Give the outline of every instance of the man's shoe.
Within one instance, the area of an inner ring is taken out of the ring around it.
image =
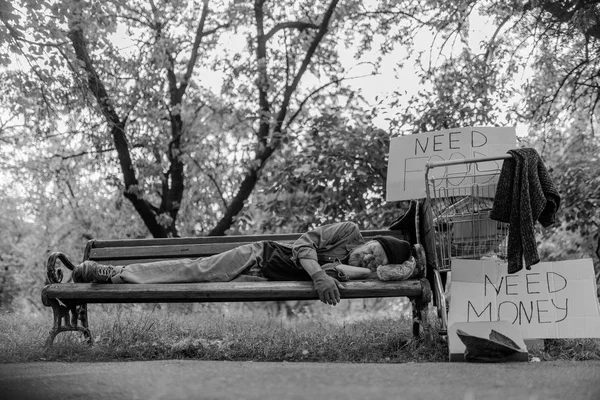
[[[416,244],[412,246],[411,252],[416,262],[416,265],[413,273],[411,277],[413,279],[420,279],[425,277],[426,271],[426,255],[423,246],[419,244]]]
[[[92,261],[85,261],[74,268],[72,276],[75,283],[112,283],[111,279],[116,273],[115,268],[110,265],[102,265]]]

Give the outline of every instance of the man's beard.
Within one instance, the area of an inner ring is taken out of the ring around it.
[[[349,265],[358,267],[367,268],[371,270],[371,271],[375,271],[376,270],[376,266],[372,262],[370,266],[357,252],[353,250],[349,255],[348,261]]]
[[[353,266],[360,267],[363,261],[354,250],[349,254],[349,259],[348,261],[349,265]]]

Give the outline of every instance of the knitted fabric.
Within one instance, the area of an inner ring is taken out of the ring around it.
[[[416,265],[416,259],[412,256],[407,260],[400,264],[390,264],[378,266],[376,272],[379,279],[383,281],[397,281],[409,279],[413,275]]]
[[[508,273],[514,273],[520,271],[523,267],[523,257],[527,270],[540,261],[535,237],[534,226],[535,221],[539,221],[544,228],[555,222],[555,216],[560,204],[560,196],[554,185],[548,172],[536,150],[531,148],[521,148],[507,151],[513,158],[505,160],[500,174],[493,206],[490,216],[493,219],[510,224],[508,242]]]
[[[378,241],[381,245],[385,252],[388,260],[388,264],[400,264],[406,261],[411,256],[410,249],[410,243],[406,241],[398,239],[394,237],[390,236],[383,236],[379,235],[373,238],[373,240]]]

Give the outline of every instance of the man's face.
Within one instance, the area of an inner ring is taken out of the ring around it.
[[[350,253],[349,260],[349,265],[359,267],[368,268],[374,272],[378,266],[388,264],[388,260],[384,250],[380,243],[374,240],[368,242],[365,244],[356,248]]]

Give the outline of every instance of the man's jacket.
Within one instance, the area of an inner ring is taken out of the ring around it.
[[[364,240],[357,225],[351,222],[341,222],[322,226],[304,234],[292,244],[269,241],[265,243],[263,258],[264,262],[262,270],[264,276],[270,280],[310,280],[311,278],[302,267],[300,261],[302,259],[311,259],[316,261],[322,266],[331,264],[323,269],[329,274],[341,280],[346,280],[335,268],[335,264],[346,262],[346,258],[353,249],[364,244]]]

